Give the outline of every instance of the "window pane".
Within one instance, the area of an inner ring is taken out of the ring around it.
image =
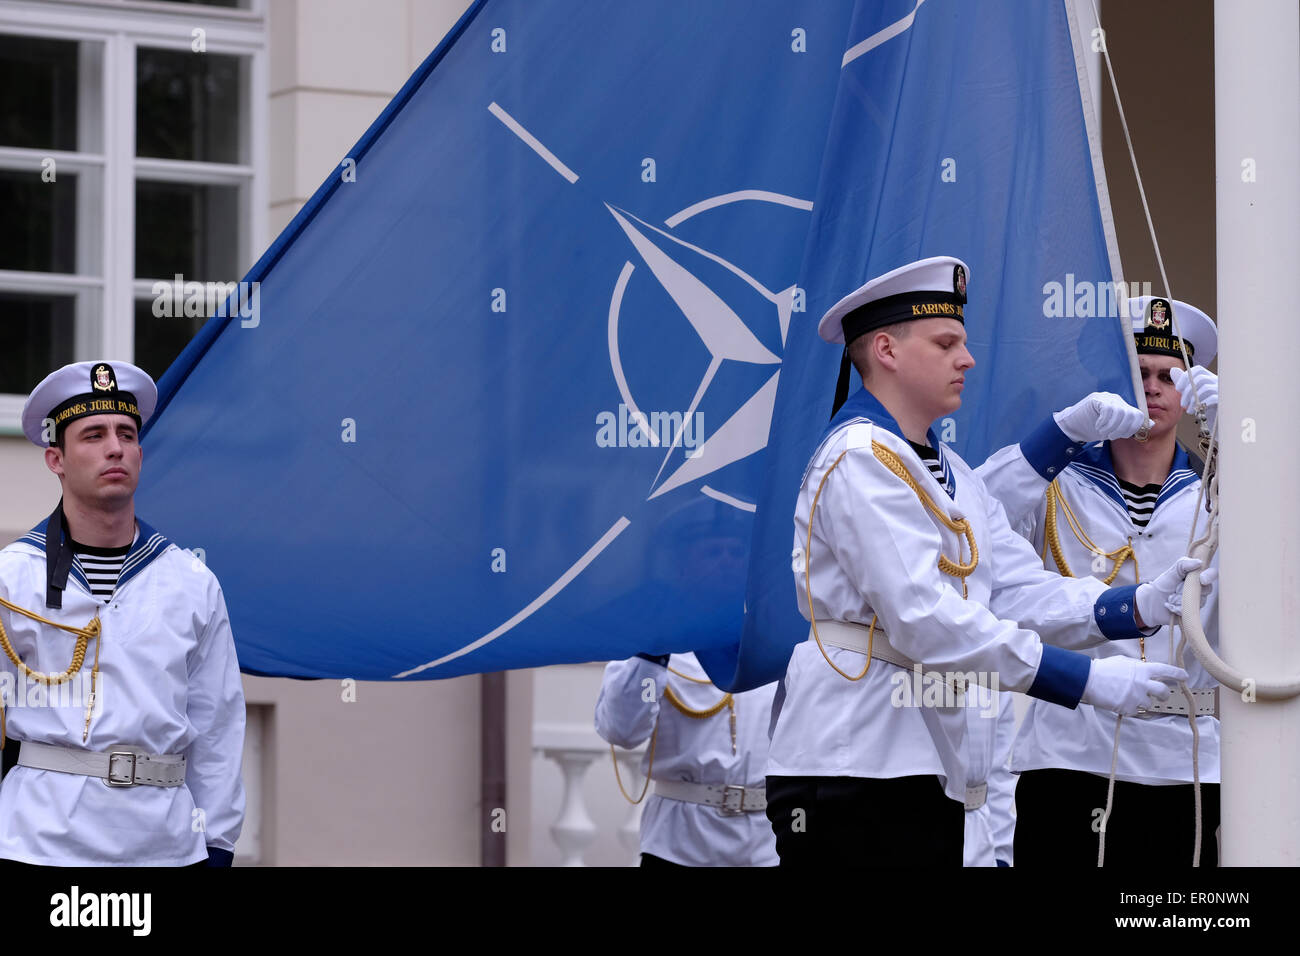
[[[76,198],[79,177],[74,174],[58,173],[54,182],[44,182],[40,171],[0,170],[0,206],[5,226],[0,232],[0,269],[66,273],[75,273]]]
[[[27,394],[50,372],[73,361],[75,296],[68,296],[0,292],[0,394]]]
[[[152,298],[136,300],[135,315],[135,363],[157,381],[205,322],[205,318],[183,317],[158,317],[154,315]]]
[[[77,150],[78,63],[78,42],[0,34],[0,145],[23,148],[69,150]]]
[[[135,276],[139,278],[170,279],[178,273],[187,281],[234,281],[241,277],[236,272],[238,253],[239,187],[138,180],[136,184]]]
[[[240,57],[209,53],[139,48],[137,52],[137,155],[143,157],[229,163],[241,161],[240,137],[241,67]]]

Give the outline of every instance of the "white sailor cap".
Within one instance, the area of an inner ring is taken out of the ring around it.
[[[120,414],[132,417],[140,428],[152,415],[157,405],[157,388],[150,376],[136,366],[121,362],[91,361],[67,365],[50,374],[38,384],[26,401],[22,414],[22,429],[27,438],[39,447],[46,447],[64,425],[79,418],[103,414]],[[54,426],[47,431],[47,420]]]
[[[1158,296],[1142,296],[1126,300],[1138,353],[1167,355],[1183,359],[1177,335],[1181,337],[1193,365],[1208,366],[1217,354],[1217,327],[1206,313],[1187,303]]]
[[[961,260],[948,256],[937,256],[913,262],[871,280],[835,304],[819,322],[819,335],[828,342],[846,344],[874,329],[904,321],[928,318],[952,318],[964,324],[964,309],[969,269]]]

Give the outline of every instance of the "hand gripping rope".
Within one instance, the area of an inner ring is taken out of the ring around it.
[[[979,558],[977,545],[969,522],[964,518],[953,520],[941,509],[936,506],[932,498],[916,481],[896,454],[879,442],[872,441],[873,454],[893,473],[912,489],[922,504],[950,530],[965,537],[971,552],[970,564],[960,564],[960,549],[957,562],[940,553],[938,560],[939,571],[961,579],[963,599],[968,597],[966,579],[977,567]],[[841,669],[829,657],[818,633],[810,584],[811,544],[813,523],[818,500],[828,478],[849,451],[842,452],[823,476],[814,497],[809,516],[804,565],[805,588],[813,636],[826,662],[840,675],[850,681],[859,681],[866,675],[872,659],[871,652],[877,619],[875,614],[868,632],[867,660],[862,671],[854,677]]]
[[[83,667],[89,639],[94,638],[96,650],[92,671],[91,690],[88,697],[83,738],[84,743],[87,738],[95,701],[99,660],[101,625],[98,613],[86,626],[78,628],[57,623],[0,598],[0,605],[25,617],[75,635],[77,638],[69,666],[62,674],[52,675],[33,670],[22,661],[10,641],[2,621],[0,621],[0,645],[8,657],[28,678],[50,686],[55,686],[69,681]],[[0,748],[4,745],[6,728],[4,702],[0,698]]]
[[[1223,661],[1209,644],[1200,619],[1201,578],[1198,570],[1189,573],[1184,582],[1181,622],[1171,616],[1170,629],[1171,652],[1174,626],[1180,626],[1181,636],[1175,653],[1170,658],[1181,668],[1189,642],[1194,655],[1208,673],[1225,686],[1240,693],[1250,686],[1256,698],[1268,700],[1284,700],[1300,695],[1300,676],[1269,682],[1255,682]],[[1218,546],[1219,509],[1217,464],[1218,440],[1218,419],[1212,432],[1208,425],[1206,404],[1201,401],[1194,377],[1190,379],[1195,417],[1198,421],[1201,450],[1206,457],[1205,478],[1202,482],[1186,553],[1201,560],[1201,570],[1207,567]],[[1103,43],[1101,49],[1136,179],[1151,239],[1167,297],[1173,297],[1139,170],[1130,132],[1120,99],[1117,83],[1108,47]],[[1193,866],[1199,866],[1202,824],[1199,772],[1199,739],[1194,702],[1185,681],[1178,685],[1189,705],[1189,719],[1193,734],[1193,767],[1196,826]],[[1104,863],[1105,823],[1110,814],[1118,755],[1119,734],[1123,719],[1120,715],[1117,722],[1106,809],[1100,834],[1098,866]],[[1184,347],[1176,309],[1170,315],[1174,334],[1182,353],[1185,368],[1190,372],[1192,365]],[[1196,532],[1203,501],[1211,515],[1205,533],[1197,539]],[[1100,17],[1094,0],[1092,4],[1094,20],[1100,26]]]

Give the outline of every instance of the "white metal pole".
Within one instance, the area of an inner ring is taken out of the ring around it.
[[[1220,325],[1221,561],[1220,626],[1222,657],[1259,681],[1300,672],[1300,361],[1300,331],[1291,302],[1300,270],[1300,10],[1295,0],[1215,1],[1215,69],[1218,317]],[[1245,702],[1242,695],[1222,692],[1222,862],[1226,865],[1300,865],[1300,700]]]

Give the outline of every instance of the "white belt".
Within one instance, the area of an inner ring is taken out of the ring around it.
[[[816,625],[816,636],[825,644],[856,652],[865,656],[868,652],[868,627],[859,623],[830,620],[819,620]],[[918,663],[894,648],[881,628],[877,626],[870,642],[870,651],[872,659],[879,659],[911,670]],[[809,640],[816,640],[810,625]]]
[[[1175,688],[1168,700],[1161,702],[1152,702],[1139,709],[1138,718],[1149,718],[1167,715],[1180,715],[1185,717],[1189,715],[1189,706],[1186,698],[1180,690]],[[1218,707],[1219,687],[1205,689],[1190,689],[1195,706],[1195,716],[1218,716]]]
[[[21,745],[17,765],[33,768],[100,778],[110,787],[130,787],[138,785],[165,787],[178,787],[185,782],[186,762],[184,754],[153,755],[126,748],[103,753],[25,741]]]
[[[814,641],[818,636],[823,644],[837,647],[865,655],[868,651],[868,636],[871,628],[860,623],[831,620],[819,620],[816,625],[816,637],[810,625],[809,640]],[[941,679],[943,675],[936,672],[926,672],[921,664],[903,654],[891,645],[886,634],[877,626],[870,640],[870,657],[909,670],[919,670],[924,679]],[[955,678],[950,683],[954,689],[965,691],[965,681]]]
[[[682,781],[654,780],[654,792],[660,797],[719,808],[724,815],[739,815],[744,813],[765,811],[767,806],[765,786],[746,787],[739,785],[701,784]]]
[[[865,656],[868,651],[868,639],[869,627],[858,623],[832,620],[818,621],[816,635],[825,644],[856,652]],[[900,652],[891,645],[883,631],[878,626],[870,640],[870,657],[910,670],[922,667],[918,663]],[[987,783],[966,787],[964,805],[965,810],[976,810],[983,806],[987,797]],[[815,639],[810,625],[809,640]]]

